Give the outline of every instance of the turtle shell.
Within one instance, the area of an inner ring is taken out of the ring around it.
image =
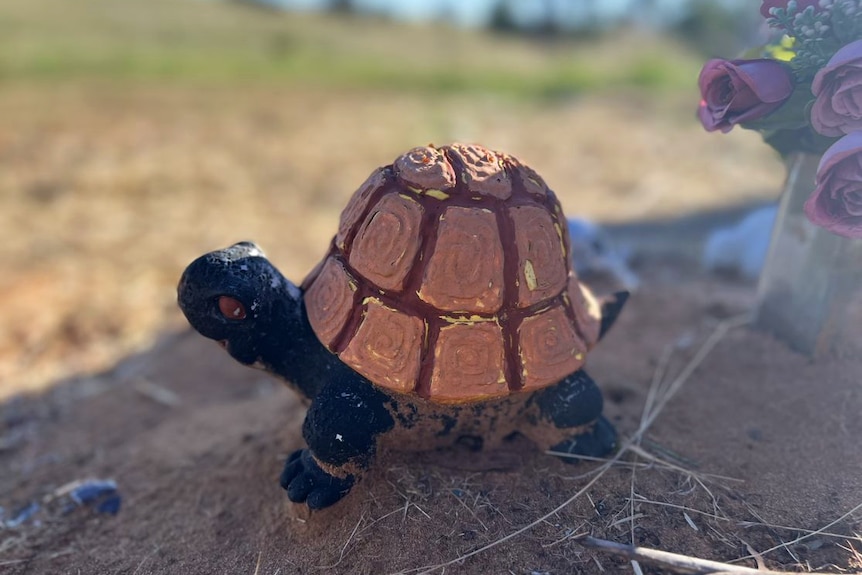
[[[303,281],[304,299],[311,326],[322,343],[351,367],[377,385],[400,393],[412,393],[440,403],[463,403],[537,389],[554,384],[579,369],[598,338],[601,312],[593,295],[579,282],[572,269],[566,223],[558,200],[535,172],[514,158],[476,145],[454,144],[446,147],[415,147],[388,166],[377,169],[355,193],[341,215],[339,229],[323,262]]]

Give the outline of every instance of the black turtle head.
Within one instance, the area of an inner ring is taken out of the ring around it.
[[[283,330],[284,326],[276,326],[276,322],[284,322],[285,318],[299,314],[301,293],[298,288],[287,280],[266,258],[262,250],[252,242],[240,242],[228,248],[203,255],[189,265],[183,274],[178,286],[178,303],[191,326],[204,336],[217,341],[239,362],[250,366],[260,359],[267,342]]]

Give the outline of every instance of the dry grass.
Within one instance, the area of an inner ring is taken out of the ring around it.
[[[447,567],[461,563],[470,558],[487,552],[544,524],[583,497],[588,495],[590,489],[603,478],[608,471],[618,466],[628,468],[632,474],[629,505],[612,516],[609,523],[602,527],[602,531],[609,531],[620,525],[626,524],[630,525],[632,544],[635,537],[635,521],[638,517],[635,511],[635,472],[638,460],[627,462],[624,458],[631,454],[645,458],[653,464],[683,475],[686,482],[694,482],[707,493],[716,506],[716,516],[721,520],[727,520],[719,508],[715,497],[705,483],[711,479],[706,476],[681,467],[646,452],[640,446],[640,441],[667,404],[678,392],[713,349],[730,330],[746,325],[750,320],[747,314],[720,323],[693,356],[677,376],[666,381],[661,376],[654,379],[657,384],[649,390],[652,401],[648,401],[640,426],[613,456],[589,472],[592,477],[573,494],[551,510],[527,524],[517,528],[504,535],[446,562],[398,571],[396,575],[444,573]],[[577,539],[579,534],[599,527],[586,521],[576,530],[570,530],[561,538],[550,544],[546,548],[568,539]],[[679,506],[694,513],[703,513],[698,510]],[[627,509],[631,512],[629,516],[619,517]],[[661,362],[658,369],[664,370],[666,366]],[[647,499],[643,503],[653,503]]]
[[[656,101],[636,95],[591,98],[545,106],[486,98],[324,93],[313,90],[271,90],[113,89],[78,85],[46,92],[23,87],[0,90],[0,263],[8,272],[0,281],[8,311],[0,331],[0,397],[39,387],[65,376],[104,369],[122,355],[150,344],[158,331],[183,325],[174,303],[174,286],[184,266],[199,254],[244,238],[256,239],[289,277],[299,280],[314,265],[335,228],[339,209],[370,171],[416,143],[468,140],[511,151],[536,167],[559,194],[568,213],[615,221],[667,216],[768,196],[779,185],[781,169],[752,134],[717,139],[703,133],[692,119],[681,120],[677,111],[689,98]]]

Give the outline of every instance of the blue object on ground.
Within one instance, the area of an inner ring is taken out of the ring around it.
[[[19,526],[28,520],[40,510],[40,505],[36,502],[32,502],[20,510],[10,519],[4,522],[3,525],[7,528],[14,528]]]
[[[112,480],[92,480],[85,482],[70,492],[70,497],[79,505],[90,505],[94,507],[97,512],[116,515],[121,507],[121,497],[117,490],[117,484]]]

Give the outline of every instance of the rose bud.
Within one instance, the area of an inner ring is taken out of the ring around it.
[[[811,124],[816,131],[826,136],[835,137],[855,131],[862,130],[862,40],[857,40],[839,49],[824,67],[817,72],[812,83],[812,91],[816,98],[811,109]]]
[[[818,168],[815,190],[804,206],[806,215],[813,223],[839,235],[854,238],[862,238],[862,131],[850,133],[836,142],[824,153]]]
[[[698,111],[698,116],[706,130],[728,132],[736,124],[759,119],[771,113],[783,104],[791,95],[794,87],[790,71],[785,65],[770,59],[732,60],[712,59],[705,64],[699,76],[699,85],[702,97]]]

